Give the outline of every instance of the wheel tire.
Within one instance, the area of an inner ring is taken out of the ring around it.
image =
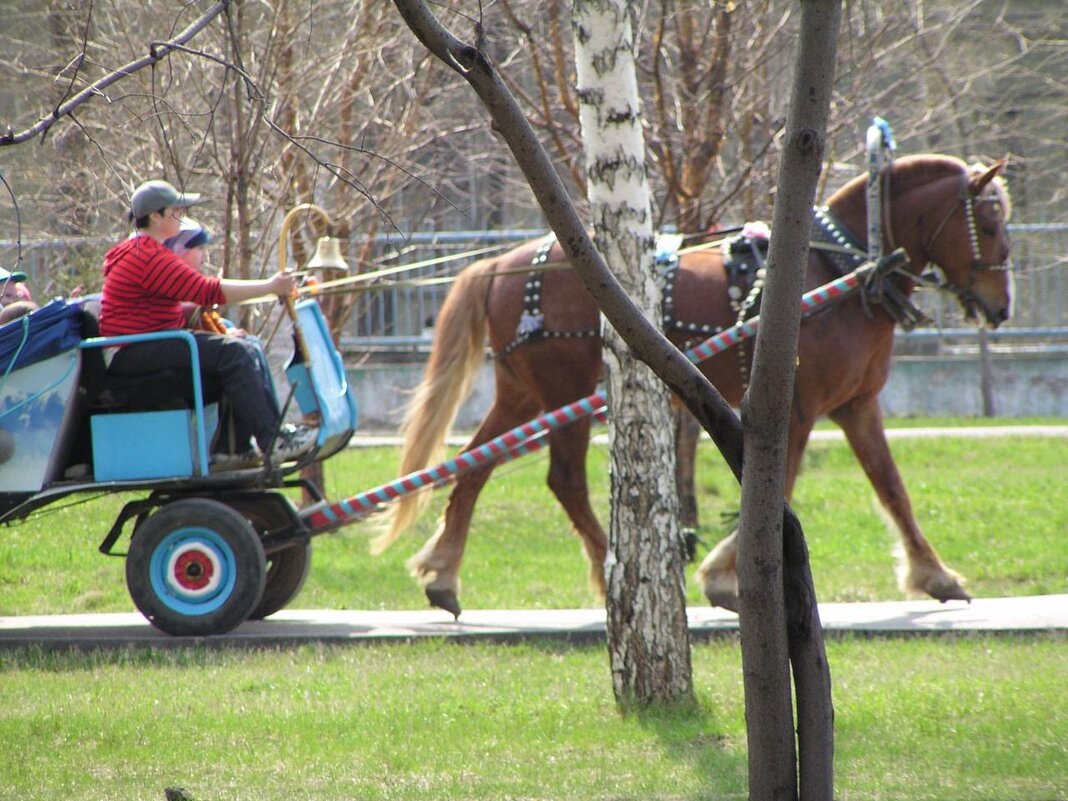
[[[275,552],[267,556],[266,584],[262,598],[249,617],[256,620],[262,619],[284,608],[298,595],[304,584],[309,572],[311,561],[311,543],[301,543]]]
[[[135,605],[154,626],[169,634],[183,636],[202,636],[225,633],[246,620],[259,603],[265,587],[266,568],[263,548],[254,527],[235,510],[217,501],[201,498],[191,498],[172,502],[150,516],[134,532],[126,562],[127,587]]]
[[[299,594],[309,573],[311,561],[311,541],[303,541],[266,555],[267,573],[263,597],[251,614],[250,619],[262,619],[284,608]],[[268,532],[284,526],[290,521],[283,507],[273,503],[251,502],[247,499],[228,499],[234,508],[250,522],[262,538]]]

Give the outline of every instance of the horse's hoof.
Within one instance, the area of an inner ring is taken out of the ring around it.
[[[706,596],[711,606],[723,608],[730,612],[739,613],[739,600],[737,596],[725,593],[711,594],[706,592]]]
[[[960,576],[948,570],[932,574],[921,587],[923,591],[933,598],[944,603],[951,600],[971,601],[972,597],[964,588],[964,581]]]
[[[683,536],[684,545],[684,549],[687,563],[695,562],[698,546],[704,544],[698,537],[695,529],[691,528],[683,528],[681,532]]]
[[[425,594],[430,604],[435,607],[440,608],[454,615],[454,619],[458,619],[462,610],[454,591],[446,589],[442,589],[426,588]]]
[[[739,603],[736,579],[732,577],[720,576],[706,581],[703,587],[703,591],[711,606],[720,607],[732,612],[739,613]]]
[[[954,582],[950,585],[943,585],[936,587],[929,591],[931,596],[940,602],[945,603],[951,600],[959,600],[971,603],[972,597],[958,582]]]

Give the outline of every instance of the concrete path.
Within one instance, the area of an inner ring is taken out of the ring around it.
[[[512,641],[530,638],[549,638],[571,641],[600,641],[605,635],[605,612],[598,609],[570,609],[566,610],[468,610],[457,621],[441,610],[393,611],[284,610],[264,621],[247,622],[227,635],[204,638],[172,638],[151,627],[139,613],[0,617],[0,649],[31,646],[47,649],[82,648],[110,648],[132,645],[167,647],[194,645],[241,646],[287,645],[305,642],[380,642],[440,638],[465,640]],[[1068,594],[940,603],[932,600],[864,603],[821,603],[820,617],[827,633],[889,634],[1031,633],[1049,631],[1068,632]],[[696,639],[732,633],[738,630],[737,615],[709,607],[689,608],[690,630]]]
[[[977,438],[1002,437],[1053,437],[1068,438],[1068,425],[1015,425],[1008,424],[993,426],[886,428],[887,439],[927,438],[953,436]],[[358,432],[351,440],[350,447],[381,446],[399,446],[403,441],[393,432]],[[844,440],[843,432],[839,428],[814,430],[810,436],[810,441],[833,441]],[[449,436],[447,444],[452,447],[462,447],[470,440],[470,434],[462,435]],[[607,434],[602,432],[594,435],[592,441],[603,444],[607,443]]]

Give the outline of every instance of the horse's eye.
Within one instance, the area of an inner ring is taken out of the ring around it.
[[[996,198],[980,197],[976,206],[976,221],[981,232],[986,236],[993,237],[997,235],[1000,224],[1003,220],[1004,210]]]

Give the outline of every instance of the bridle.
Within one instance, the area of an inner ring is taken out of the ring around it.
[[[1010,259],[998,264],[989,264],[983,261],[979,240],[974,204],[978,202],[983,203],[1002,203],[997,196],[974,198],[970,191],[967,174],[961,176],[961,187],[955,202],[950,208],[924,246],[925,253],[930,254],[947,225],[958,210],[963,209],[964,218],[970,247],[971,263],[970,269],[969,288],[974,284],[978,274],[985,271],[1009,272],[1014,268]],[[957,289],[947,282],[943,288]],[[929,262],[924,272],[934,264]]]
[[[921,285],[952,293],[966,309],[985,309],[985,305],[974,289],[977,278],[983,272],[1002,272],[1011,273],[1013,266],[1010,258],[994,265],[983,261],[979,240],[978,225],[975,214],[975,203],[994,202],[1002,204],[999,195],[974,197],[969,188],[968,176],[964,173],[961,177],[961,186],[955,202],[950,208],[924,246],[925,253],[931,254],[936,243],[957,211],[962,210],[969,242],[971,259],[968,281],[964,287],[949,280],[943,267],[933,262],[928,262],[920,276],[914,279]]]
[[[955,200],[932,233],[921,245],[925,253],[930,254],[958,210],[963,213],[970,249],[971,261],[967,285],[962,286],[950,281],[944,268],[929,260],[920,271],[914,272],[907,262],[884,271],[872,273],[863,296],[865,307],[870,303],[881,304],[899,325],[909,330],[917,325],[930,321],[918,306],[911,302],[907,291],[903,292],[885,279],[897,275],[915,285],[944,291],[955,296],[966,309],[985,309],[985,304],[974,289],[978,276],[986,271],[1009,272],[1013,269],[1011,259],[999,264],[989,264],[983,261],[979,240],[979,227],[975,212],[975,202],[1003,202],[999,195],[974,197],[970,190],[968,174],[961,174],[961,184]],[[877,212],[877,230],[880,225],[890,248],[895,249],[889,210],[889,178],[892,173],[888,170],[879,195],[881,208]]]

